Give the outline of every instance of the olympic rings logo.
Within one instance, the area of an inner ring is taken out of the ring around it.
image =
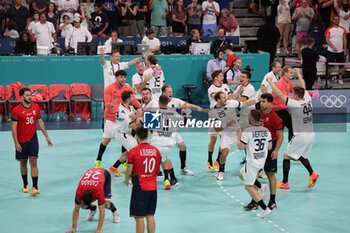
[[[337,96],[335,95],[330,95],[329,97],[325,95],[322,95],[320,98],[320,102],[326,106],[328,108],[337,107],[335,108],[340,108],[345,104],[347,100],[346,96],[342,95]]]

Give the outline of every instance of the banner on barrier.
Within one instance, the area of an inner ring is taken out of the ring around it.
[[[336,90],[332,89],[334,90],[319,90],[320,96],[321,97],[317,100],[313,100],[313,109],[314,114],[341,114],[350,113],[350,90]]]

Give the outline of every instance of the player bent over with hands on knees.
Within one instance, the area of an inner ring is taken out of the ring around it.
[[[136,128],[136,137],[139,145],[130,150],[128,160],[127,171],[126,169],[124,184],[128,186],[130,177],[133,185],[130,203],[130,217],[134,217],[136,222],[136,233],[143,233],[145,230],[144,217],[147,221],[147,233],[155,233],[155,224],[154,215],[156,210],[157,198],[157,175],[160,171],[161,154],[158,149],[147,142],[148,130],[141,127]]]
[[[37,161],[39,149],[39,145],[37,136],[36,131],[36,123],[38,123],[39,128],[43,133],[49,146],[53,145],[50,139],[47,134],[45,126],[41,118],[40,108],[39,108],[38,104],[31,102],[31,90],[27,88],[22,88],[19,92],[20,96],[22,99],[22,103],[14,108],[11,112],[11,122],[12,134],[15,145],[16,153],[16,158],[20,163],[20,169],[23,181],[22,193],[28,193],[29,189],[27,177],[27,168],[28,156],[31,169],[31,174],[33,182],[33,187],[31,193],[32,195],[36,195],[40,194],[37,183],[38,183],[38,172]]]
[[[292,118],[292,123],[294,135],[288,144],[283,159],[283,180],[277,184],[277,188],[288,189],[290,188],[288,180],[290,165],[290,159],[299,160],[309,172],[310,178],[309,176],[308,188],[312,188],[316,183],[320,175],[314,172],[308,159],[308,155],[310,152],[315,139],[315,135],[313,126],[312,111],[313,109],[312,104],[312,100],[309,94],[305,89],[305,83],[300,73],[299,69],[295,69],[297,72],[300,87],[294,87],[292,98],[286,97],[269,78],[267,80],[271,86],[273,91],[287,106],[290,110]]]
[[[79,212],[80,208],[85,209],[89,209],[90,211],[86,219],[88,221],[92,221],[97,211],[97,206],[91,203],[97,200],[98,201],[99,217],[98,225],[97,229],[92,232],[95,233],[100,233],[101,231],[105,215],[105,208],[111,210],[113,217],[113,222],[116,223],[120,222],[119,214],[114,204],[110,201],[111,197],[111,177],[110,173],[106,170],[102,168],[94,168],[87,171],[84,175],[80,181],[76,192],[75,201],[75,205],[73,211],[73,224],[72,229],[65,232],[68,233],[76,232],[77,224],[79,216]]]
[[[259,171],[263,168],[267,157],[268,152],[272,147],[271,139],[271,135],[268,129],[264,127],[260,126],[259,122],[261,117],[261,113],[257,110],[251,110],[248,117],[251,127],[246,128],[243,132],[239,130],[237,132],[237,146],[239,150],[246,149],[246,162],[238,174],[240,178],[244,181],[245,187],[248,192],[253,199],[263,210],[263,211],[257,214],[257,217],[261,218],[265,217],[273,211],[270,208],[266,206],[259,193],[258,189],[255,185],[257,176]]]

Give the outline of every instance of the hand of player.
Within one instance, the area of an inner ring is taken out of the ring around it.
[[[296,74],[300,74],[300,69],[298,68],[293,68],[293,70]]]
[[[46,139],[48,146],[53,146],[53,144],[48,136]]]
[[[136,113],[137,118],[142,118],[143,112],[141,108],[139,108]]]
[[[131,114],[130,117],[131,119],[135,120],[136,118],[136,114]]]
[[[227,126],[231,126],[237,122],[234,120],[229,121],[226,125]]]
[[[73,228],[67,231],[65,232],[68,233],[75,233],[76,231],[77,230]]]
[[[273,160],[277,159],[278,155],[278,151],[274,150],[273,152],[272,150],[271,156],[272,160]]]
[[[32,41],[35,41],[37,39],[35,35],[32,36]]]
[[[267,81],[270,85],[272,82],[272,78],[271,77],[267,77]]]
[[[243,87],[244,86],[240,85],[238,90],[240,91],[238,92],[242,92],[243,91]]]
[[[202,112],[207,113],[211,110],[208,109],[203,109]]]
[[[239,128],[236,132],[237,138],[240,139],[242,134],[241,128],[240,130]]]
[[[16,146],[15,147],[18,152],[22,152],[22,148],[20,144],[18,143],[14,145]]]
[[[101,233],[101,230],[97,229],[92,232],[94,233]]]
[[[100,54],[103,55],[104,55],[106,48],[107,47],[103,46],[100,48]]]
[[[160,71],[162,70],[162,66],[156,65],[155,68],[156,69]]]

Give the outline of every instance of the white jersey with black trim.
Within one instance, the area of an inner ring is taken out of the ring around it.
[[[220,86],[216,86],[213,84],[209,87],[208,91],[208,95],[210,103],[210,109],[214,107],[217,103],[212,95],[214,93],[216,93],[220,91],[224,92],[226,95],[227,98],[229,93],[230,93],[230,89],[228,85],[227,84],[223,84]]]
[[[218,109],[215,105],[214,108],[210,110],[209,115],[208,113],[209,117],[210,118],[221,121],[221,122],[223,129],[221,132],[235,132],[236,127],[236,123],[230,126],[226,126],[227,123],[233,120],[237,122],[237,120],[236,109],[240,107],[241,106],[241,102],[234,100],[227,100],[226,106],[219,108]]]
[[[287,107],[290,109],[294,134],[303,133],[309,132],[310,133],[314,132],[312,111],[313,113],[312,99],[307,91],[305,91],[304,98],[303,100],[296,100],[289,98],[287,98],[286,103]]]
[[[108,60],[107,59],[104,65],[102,65],[103,69],[104,79],[104,86],[105,88],[109,85],[115,82],[116,80],[115,76],[115,72],[119,70],[124,70],[129,68],[128,63],[129,62],[120,62],[116,64],[115,64]]]
[[[158,101],[152,100],[146,105],[147,104],[142,104],[142,106],[141,106],[144,112],[145,111],[155,111],[160,108],[159,107]]]
[[[173,110],[178,109],[180,109],[182,105],[186,103],[186,102],[178,98],[172,97],[170,102],[168,104],[168,108]]]
[[[262,82],[261,81],[261,85],[264,85],[266,87],[267,93],[272,93],[272,88],[270,84],[268,83],[267,78],[270,77],[271,77],[273,83],[275,84],[279,79],[278,75],[277,75],[273,73],[275,72],[271,71],[265,75]],[[259,89],[256,93],[256,98],[259,98],[262,93],[263,93],[261,89],[259,87]]]
[[[165,83],[165,79],[163,71],[160,71],[154,72],[154,68],[150,67],[151,68],[146,69],[143,74],[143,77],[147,77],[150,73],[152,76],[153,77],[149,80],[149,84],[148,86],[151,90],[152,94],[152,98],[157,101],[158,101],[160,96],[162,93],[161,89]],[[156,75],[155,73],[160,73]]]
[[[131,117],[131,115],[136,113],[136,111],[133,106],[130,106],[128,110],[122,103],[121,103],[118,108],[116,115],[116,130],[121,133],[130,133],[130,129],[129,124],[130,124],[134,121]]]
[[[249,83],[248,85],[244,86],[242,91],[238,96],[238,98],[242,97],[246,97],[248,101],[255,98],[255,90],[253,86]],[[251,110],[254,109],[254,106],[248,106],[250,107],[245,107],[240,110],[240,121],[243,122],[248,122],[248,116]],[[235,93],[238,92],[239,88],[239,86],[238,86],[235,92]]]
[[[259,169],[263,168],[268,154],[268,144],[272,139],[271,140],[271,135],[268,129],[264,127],[260,126],[252,126],[245,129],[242,134],[241,141],[242,143],[246,144],[246,159],[247,163],[248,163]]]
[[[172,137],[173,133],[177,132],[178,130],[178,124],[175,124],[179,121],[183,121],[184,120],[182,116],[177,112],[173,110],[169,109],[159,109],[160,114],[161,114],[160,118],[161,122],[161,129],[157,129],[153,130],[152,134],[153,138],[155,137],[164,138],[168,138]]]

